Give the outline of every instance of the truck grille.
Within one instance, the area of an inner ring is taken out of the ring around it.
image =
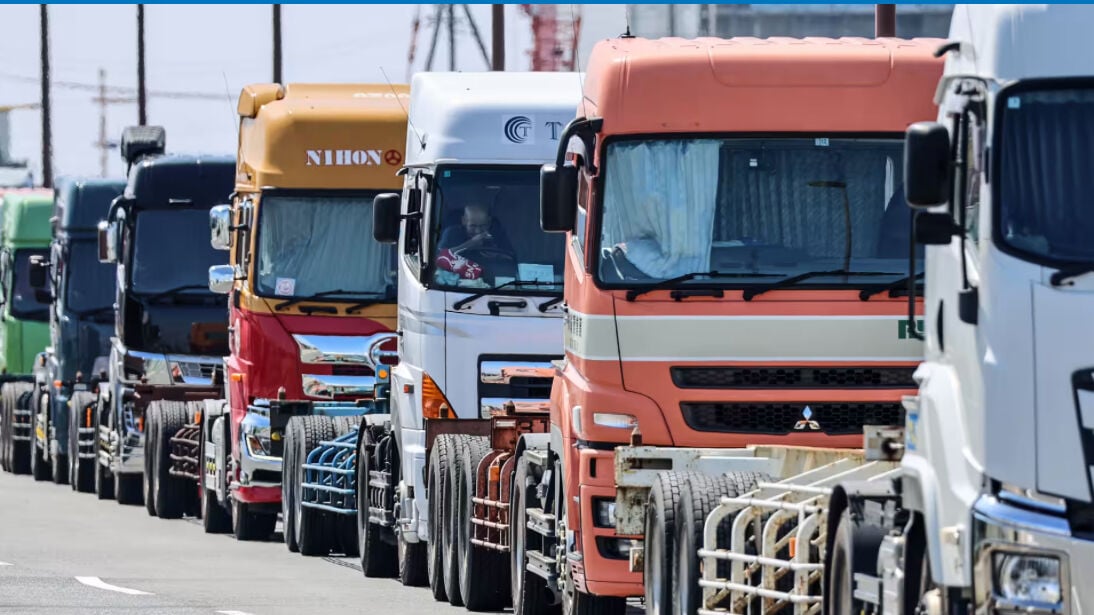
[[[886,403],[758,403],[738,402],[734,403],[681,403],[681,410],[686,423],[692,429],[705,432],[781,435],[792,433],[804,433],[817,432],[829,435],[850,435],[861,434],[864,425],[904,425],[904,410],[900,402]]]
[[[211,379],[213,376],[218,366],[214,364],[205,364],[193,362],[179,361],[178,365],[182,375],[188,378],[198,378]]]
[[[916,367],[670,367],[673,382],[679,388],[724,389],[751,388],[804,388],[815,389],[838,388],[917,388],[912,376]]]

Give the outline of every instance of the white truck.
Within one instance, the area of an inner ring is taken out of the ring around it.
[[[754,490],[721,500],[705,521],[702,548],[689,554],[703,562],[701,577],[688,590],[703,592],[699,613],[778,613],[1077,614],[1094,608],[1094,548],[1094,333],[1087,320],[1094,309],[1094,226],[1083,187],[1090,179],[1090,134],[1094,127],[1094,55],[1089,36],[1094,7],[1071,5],[969,5],[955,8],[949,42],[937,51],[948,58],[937,94],[939,122],[914,124],[907,132],[905,162],[906,196],[916,212],[916,241],[926,245],[925,323],[926,359],[917,371],[918,395],[905,398],[906,424],[866,428],[865,460],[847,456],[801,462],[808,449],[753,450],[772,474],[791,478],[761,482]],[[789,465],[808,470],[794,475],[779,470]]]
[[[398,244],[399,363],[391,372],[391,419],[388,425],[372,425],[360,436],[357,460],[358,502],[362,568],[369,577],[397,573],[405,585],[430,583],[435,598],[474,609],[503,605],[509,601],[508,584],[491,578],[486,589],[469,562],[467,533],[455,528],[457,485],[453,484],[458,455],[473,448],[481,456],[491,429],[491,417],[510,410],[545,413],[555,361],[562,356],[564,237],[543,232],[539,222],[540,166],[554,157],[560,135],[580,101],[581,74],[574,73],[417,73],[411,84],[403,194],[379,195],[375,200],[375,239]],[[508,570],[502,553],[494,553],[493,563]]]

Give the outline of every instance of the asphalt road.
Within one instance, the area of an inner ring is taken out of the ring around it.
[[[204,534],[198,520],[165,521],[148,516],[143,506],[122,506],[113,501],[97,501],[93,494],[77,494],[67,486],[33,482],[29,477],[0,473],[0,613],[60,615],[122,613],[206,615],[344,614],[466,614],[467,610],[434,601],[427,588],[406,588],[393,579],[365,579],[356,561],[345,558],[308,558],[289,552],[282,542],[238,542],[229,536]]]

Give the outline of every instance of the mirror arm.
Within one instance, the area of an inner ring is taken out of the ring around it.
[[[912,218],[912,223],[909,230],[910,235],[909,239],[908,278],[908,332],[910,338],[920,341],[926,341],[926,337],[918,331],[915,309],[916,295],[916,284],[915,273],[916,255],[915,220],[916,212],[912,211],[910,214]]]

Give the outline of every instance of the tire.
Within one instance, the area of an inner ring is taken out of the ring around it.
[[[143,486],[142,475],[126,474],[115,473],[114,476],[114,492],[116,501],[121,505],[141,505],[143,502]]]
[[[397,569],[395,546],[384,540],[383,534],[386,530],[380,526],[369,521],[370,493],[368,486],[369,475],[373,462],[370,452],[374,454],[375,437],[371,429],[364,429],[358,443],[357,464],[357,497],[359,544],[359,556],[363,575],[368,578],[385,578],[395,576]]]
[[[680,485],[679,499],[675,515],[675,521],[677,530],[674,551],[675,563],[672,580],[673,613],[695,613],[701,604],[701,593],[698,586],[701,563],[696,552],[703,544],[704,525],[709,514],[720,502],[722,496],[732,497],[752,490],[758,482],[770,480],[766,474],[755,472],[737,472],[719,476],[696,474],[689,477]],[[717,529],[720,543],[727,543],[732,524],[733,516],[727,516]]]
[[[33,424],[32,428],[32,441],[14,441],[14,410],[19,406],[24,395],[32,390],[32,384],[24,382],[14,382],[7,385],[9,393],[5,398],[6,418],[6,439],[8,446],[8,451],[10,472],[17,475],[32,473],[31,462],[31,454],[36,451],[33,446]]]
[[[202,523],[204,534],[221,534],[231,532],[233,528],[231,513],[218,502],[216,491],[206,488],[204,480],[205,448],[205,436],[203,431],[199,454],[202,478],[202,482],[199,486],[202,510]],[[218,477],[223,478],[223,473],[227,470],[219,466],[216,470]],[[210,428],[210,432],[218,426],[214,420],[214,424]],[[222,480],[222,484],[226,484],[226,480]],[[226,437],[224,441],[229,441]],[[207,419],[203,417],[203,421]]]
[[[671,615],[673,590],[672,579],[675,562],[676,513],[680,498],[682,483],[696,474],[692,472],[663,472],[658,474],[648,496],[645,515],[644,541],[645,545],[643,580],[646,612],[650,615]]]
[[[330,439],[333,427],[329,417],[321,416],[304,416],[291,419],[298,422],[298,426],[293,434],[297,436],[294,442],[285,443],[295,448],[294,467],[289,470],[295,473],[296,489],[295,497],[297,542],[300,554],[308,556],[328,555],[333,545],[333,525],[329,515],[317,509],[302,506],[304,473],[303,466],[307,460],[308,453],[318,446],[319,442]]]
[[[163,401],[156,400],[149,403],[146,413],[146,433],[142,481],[142,490],[145,508],[149,516],[156,516],[155,480],[156,481],[155,461],[158,455],[159,446],[163,436],[162,424],[164,411]]]
[[[541,505],[533,490],[537,479],[531,473],[530,463],[522,456],[517,462],[513,477],[510,502],[510,579],[512,602],[515,615],[550,615],[559,611],[558,606],[549,605],[552,595],[548,589],[546,581],[526,568],[528,549],[542,550],[542,537],[527,529],[527,508]]]
[[[254,541],[267,539],[273,532],[276,526],[277,517],[276,513],[252,511],[247,503],[232,499],[232,528],[234,537],[238,541]]]
[[[94,491],[94,473],[97,463],[96,459],[80,459],[79,454],[79,430],[88,408],[96,403],[96,397],[88,391],[78,391],[72,395],[70,412],[69,449],[70,483],[75,491],[89,493]]]
[[[410,587],[421,587],[429,584],[427,565],[428,546],[426,542],[421,540],[416,543],[409,543],[404,540],[402,533],[397,531],[395,536],[398,565],[398,577],[402,585]]]
[[[570,612],[563,615],[624,615],[626,611],[626,599],[620,597],[598,596],[575,591],[572,599]]]
[[[54,484],[63,485],[69,483],[67,448],[62,451],[58,442],[57,451],[51,451],[49,458],[49,469],[50,479]],[[51,398],[47,391],[42,393],[40,405],[45,404],[44,411],[52,422],[52,417]],[[50,439],[47,445],[52,447],[54,440]]]
[[[443,543],[442,538],[444,522],[447,517],[445,506],[449,499],[446,487],[449,473],[452,468],[451,464],[452,453],[450,449],[451,441],[449,437],[442,435],[435,440],[429,460],[429,470],[427,488],[427,495],[429,511],[429,538],[426,559],[428,582],[434,599],[438,601],[447,601],[443,561]]]
[[[445,591],[450,606],[463,606],[464,602],[461,591],[460,570],[460,561],[458,551],[458,521],[455,517],[458,509],[459,485],[458,486],[456,463],[464,448],[467,444],[468,436],[461,434],[450,435],[451,441],[448,448],[450,457],[448,465],[450,469],[448,473],[445,490],[444,514],[441,525],[441,544],[442,548]]]
[[[476,494],[478,486],[477,470],[480,463],[490,451],[489,439],[482,436],[467,437],[466,443],[457,459],[456,474],[458,489],[456,495],[458,507],[456,512],[458,549],[460,565],[460,592],[469,611],[499,610],[507,606],[510,598],[506,591],[509,585],[507,575],[509,571],[499,552],[476,546],[471,543],[472,525],[471,521],[474,510],[472,499]]]
[[[155,456],[152,463],[154,508],[158,517],[162,519],[174,519],[181,518],[187,510],[191,494],[192,484],[185,479],[170,474],[171,463],[170,454],[171,450],[170,439],[189,422],[189,412],[185,403],[176,401],[163,401],[160,406],[161,413],[155,438]]]
[[[295,455],[295,446],[291,445],[301,436],[295,433],[299,422],[291,418],[285,429],[284,438],[285,444],[282,462],[282,507],[283,539],[289,552],[299,552],[297,540],[295,506],[296,483],[297,473],[293,470],[296,466]]]
[[[845,509],[842,514],[833,540],[831,552],[828,556],[825,593],[828,605],[840,613],[858,612],[864,605],[853,597],[855,575],[861,573],[876,577],[878,549],[885,535],[882,529],[874,526],[858,525],[852,520],[849,511]]]
[[[360,539],[357,516],[343,515],[336,515],[331,520],[333,528],[334,542],[333,549],[339,551],[346,557],[360,557]],[[339,416],[332,418],[332,439],[341,437],[347,434],[357,432],[363,416]]]

